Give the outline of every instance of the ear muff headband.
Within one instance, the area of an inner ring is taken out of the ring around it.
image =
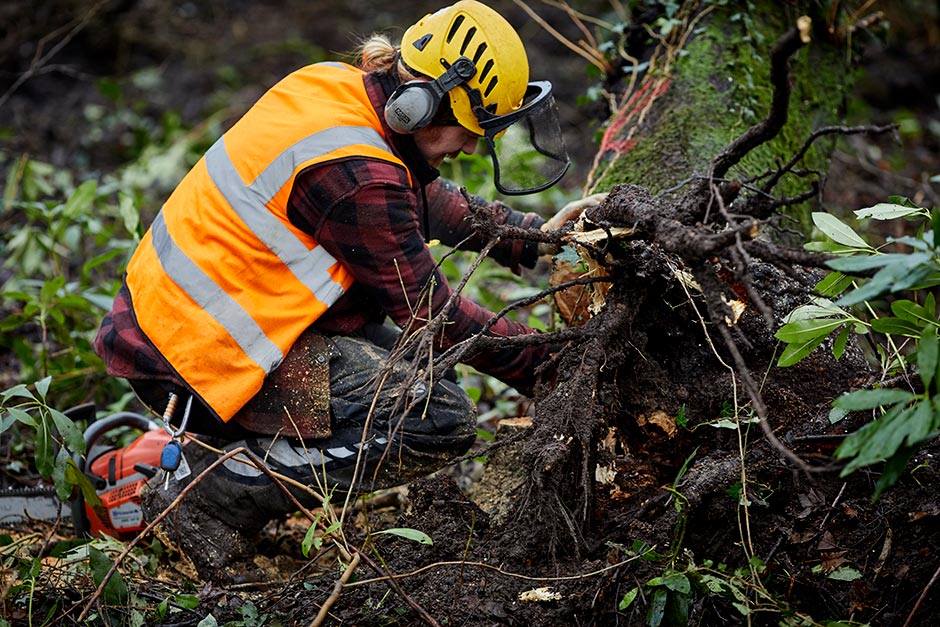
[[[442,100],[450,90],[465,83],[476,74],[476,67],[471,59],[461,56],[440,77],[429,81],[414,80],[399,85],[389,98],[385,107],[385,118],[391,129],[399,134],[409,134],[428,125],[434,117]]]

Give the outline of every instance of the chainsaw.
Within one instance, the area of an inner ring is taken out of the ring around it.
[[[68,503],[64,503],[57,495],[53,486],[0,491],[0,526],[17,526],[35,520],[55,520],[71,518],[76,536],[104,534],[124,540],[134,538],[146,525],[140,503],[142,490],[145,484],[160,471],[162,455],[175,436],[146,416],[131,412],[120,412],[95,420],[95,405],[87,404],[63,412],[74,420],[90,420],[84,436],[87,461],[76,455],[73,459],[78,467],[89,478],[100,500],[101,505],[87,503],[80,493]],[[144,432],[128,446],[118,447],[106,445],[106,436],[120,428],[131,428]]]

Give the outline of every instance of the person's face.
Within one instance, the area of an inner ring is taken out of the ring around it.
[[[414,134],[414,139],[421,153],[431,166],[438,168],[445,158],[455,158],[462,152],[469,155],[474,153],[480,137],[461,126],[455,125],[451,126],[428,126],[417,130]]]

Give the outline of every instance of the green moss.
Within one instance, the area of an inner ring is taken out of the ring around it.
[[[604,172],[598,188],[607,189],[618,183],[632,183],[645,186],[655,194],[705,172],[709,161],[751,126],[763,119],[769,109],[772,93],[769,78],[770,50],[776,40],[795,20],[795,16],[785,15],[780,11],[765,7],[746,18],[725,8],[715,10],[672,68],[672,84],[654,105],[643,126],[634,130],[635,147],[616,156]],[[797,152],[814,129],[838,121],[838,112],[849,79],[842,51],[822,42],[814,42],[799,51],[791,60],[792,90],[788,122],[776,138],[748,154],[728,176],[749,178],[775,168]],[[832,142],[818,142],[798,168],[826,170]],[[791,196],[808,189],[809,182],[794,176],[784,178],[775,191],[776,196]]]

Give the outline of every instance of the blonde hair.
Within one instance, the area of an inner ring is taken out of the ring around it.
[[[380,33],[376,33],[363,40],[355,50],[355,54],[359,59],[357,64],[359,68],[366,72],[390,73],[394,70],[398,58],[399,48],[392,44],[390,39],[385,35]],[[400,62],[396,68],[402,82],[413,80],[418,78],[408,71]]]
[[[359,57],[358,67],[367,72],[387,72],[392,69],[397,57],[398,48],[392,44],[389,38],[383,34],[376,33],[362,41],[356,50]]]

